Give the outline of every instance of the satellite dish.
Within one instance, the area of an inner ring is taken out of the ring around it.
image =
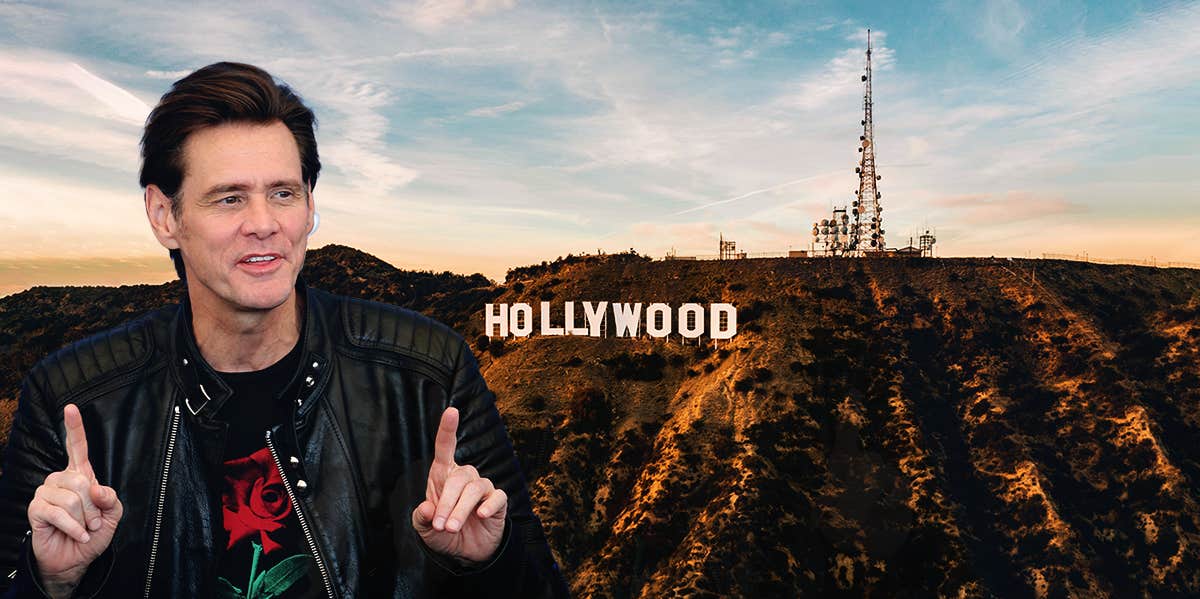
[[[864,83],[867,79],[866,75],[862,75],[861,79]]]
[[[865,148],[870,146],[870,141],[865,139],[863,139],[862,142],[862,147]]]

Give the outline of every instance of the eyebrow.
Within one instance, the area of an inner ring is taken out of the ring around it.
[[[252,189],[253,185],[242,182],[236,183],[225,183],[219,184],[211,188],[203,194],[203,197],[209,197],[216,194],[232,192],[244,192]],[[281,188],[288,188],[302,192],[305,190],[303,185],[297,180],[277,180],[267,185],[268,189]]]

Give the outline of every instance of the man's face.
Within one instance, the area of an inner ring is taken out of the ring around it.
[[[175,236],[186,264],[188,289],[194,303],[205,302],[211,309],[245,311],[268,310],[283,304],[290,296],[304,260],[313,207],[307,186],[303,183],[299,151],[292,134],[282,122],[266,125],[235,123],[205,128],[191,134],[183,146],[184,175],[179,194],[182,209]]]

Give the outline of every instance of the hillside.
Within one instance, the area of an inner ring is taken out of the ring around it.
[[[332,246],[311,252],[304,276],[316,287],[411,306],[448,322],[472,341],[527,472],[536,507],[575,595],[603,597],[734,596],[961,597],[1175,596],[1200,594],[1200,271],[1038,260],[944,259],[776,259],[723,262],[651,262],[632,255],[577,257],[514,270],[501,287],[480,278],[400,271],[356,250]],[[651,339],[552,337],[480,339],[484,302],[560,302],[569,300],[732,303],[738,307],[739,334],[717,347]],[[0,408],[7,417],[23,371],[51,348],[160,304],[180,292],[172,286],[34,290],[0,299]]]

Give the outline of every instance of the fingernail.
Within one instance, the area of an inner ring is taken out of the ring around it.
[[[82,536],[82,542],[87,544],[90,540],[90,536],[86,531]]]
[[[92,519],[89,523],[89,529],[93,531],[97,530],[101,528],[102,523],[101,519],[99,517]]]
[[[446,528],[451,532],[456,532],[461,524],[455,519],[449,519],[446,524]]]
[[[446,520],[444,517],[439,516],[434,519],[433,524],[434,528],[438,530],[442,530],[444,528]]]

